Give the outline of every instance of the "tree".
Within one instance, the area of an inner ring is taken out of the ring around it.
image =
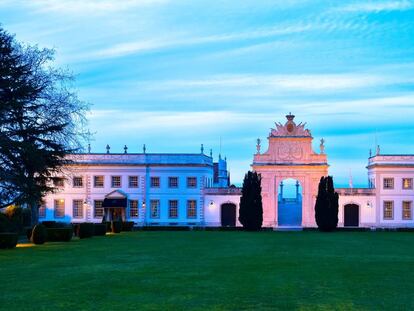
[[[321,177],[320,181],[319,186],[318,194],[315,206],[315,219],[317,224],[320,231],[333,231],[337,227],[338,221],[339,195],[335,192],[333,182],[333,178],[330,176],[326,177]]]
[[[242,195],[240,201],[239,220],[245,229],[249,231],[255,231],[260,230],[263,220],[262,195],[261,197],[261,180],[259,175],[255,172],[249,171],[244,178],[242,190]]]
[[[36,46],[23,45],[0,27],[0,209],[12,204],[27,205],[32,211],[32,222],[36,224],[38,217],[38,208],[44,194],[55,191],[54,181],[58,179],[64,165],[69,163],[65,155],[78,152],[81,148],[84,130],[86,122],[85,115],[88,105],[79,100],[72,88],[73,77],[69,72],[51,67],[51,63],[54,59],[54,51],[49,49],[40,49]]]

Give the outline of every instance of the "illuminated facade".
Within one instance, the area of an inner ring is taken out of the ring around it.
[[[211,155],[205,155],[202,147],[200,154],[151,154],[147,153],[135,154],[113,154],[93,154],[89,153],[72,156],[73,164],[66,168],[65,181],[58,192],[47,196],[40,211],[41,220],[53,220],[71,222],[100,222],[104,220],[119,219],[133,221],[139,226],[155,225],[172,226],[240,226],[238,215],[241,189],[229,186],[229,182],[226,159],[220,158],[215,164]],[[278,123],[269,133],[267,150],[262,153],[259,139],[251,168],[262,175],[263,226],[276,228],[315,227],[314,209],[320,177],[328,175],[328,162],[323,138],[320,142],[319,152],[315,152],[312,147],[313,136],[303,123],[296,124],[293,115],[289,114],[284,124]],[[368,170],[369,184],[367,188],[339,188],[339,226],[380,228],[385,227],[414,227],[413,212],[414,191],[413,187],[414,173],[414,155],[382,155],[378,147],[376,154],[368,159]],[[296,191],[293,197],[285,197],[284,188],[292,180]]]

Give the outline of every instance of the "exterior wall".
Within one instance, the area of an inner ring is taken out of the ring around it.
[[[204,204],[205,226],[213,227],[217,227],[221,226],[221,208],[222,204],[228,203],[232,203],[236,205],[236,226],[241,226],[241,225],[238,219],[239,215],[241,189],[239,188],[231,189],[233,188],[220,189],[222,188],[213,188],[211,189],[206,189]]]
[[[94,200],[103,200],[110,193],[115,190],[120,190],[128,200],[138,200],[138,218],[131,218],[129,212],[129,206],[126,210],[126,219],[140,225],[185,225],[189,223],[200,225],[204,223],[204,198],[203,191],[206,186],[213,178],[212,164],[193,164],[189,163],[167,164],[159,165],[155,164],[141,165],[129,163],[112,165],[111,163],[77,164],[67,167],[64,174],[66,179],[64,188],[57,192],[49,195],[44,199],[46,207],[46,217],[40,220],[52,220],[70,222],[102,222],[102,217],[94,218]],[[65,218],[54,218],[54,200],[65,200]],[[187,200],[197,200],[197,218],[187,218]],[[82,218],[73,218],[73,200],[80,200],[84,201]],[[160,213],[159,218],[150,218],[150,200],[160,200]],[[178,218],[170,218],[168,214],[169,200],[178,200]],[[93,184],[93,176],[104,175],[104,188],[95,188]],[[73,188],[72,181],[74,176],[83,176],[83,188]],[[129,188],[128,181],[128,176],[138,176],[139,183],[138,188]],[[121,188],[116,188],[111,187],[111,176],[121,176]],[[150,188],[150,177],[160,177],[160,188]],[[168,177],[178,177],[178,188],[168,188]],[[197,177],[197,188],[187,188],[187,177]]]
[[[345,205],[352,204],[358,205],[359,209],[359,227],[365,227],[370,228],[376,226],[376,216],[377,210],[376,203],[375,190],[369,189],[351,189],[348,188],[344,189],[336,189],[339,195],[339,202],[338,225],[340,227],[344,227],[344,213]]]
[[[369,159],[368,170],[368,175],[370,180],[374,181],[376,192],[376,199],[377,213],[375,223],[376,227],[414,227],[414,220],[412,216],[410,220],[403,220],[402,213],[402,206],[404,201],[412,202],[411,205],[411,212],[413,215],[414,203],[414,189],[403,189],[403,179],[406,178],[414,179],[414,155],[379,155],[379,154]],[[393,215],[393,219],[384,219],[384,201],[394,201]],[[384,178],[394,178],[394,189],[384,189]]]

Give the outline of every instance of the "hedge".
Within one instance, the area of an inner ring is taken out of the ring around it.
[[[47,228],[54,228],[56,227],[56,223],[58,222],[54,221],[43,221],[42,224]]]
[[[45,243],[47,239],[47,234],[45,225],[39,224],[33,228],[31,238],[31,242],[35,244],[43,244]]]
[[[126,221],[128,222],[122,222],[122,231],[132,231],[132,230],[134,226],[134,222],[130,221]]]
[[[73,233],[73,228],[71,227],[66,227],[64,228],[48,228],[46,229],[47,235],[47,241],[56,242],[62,241],[63,242],[68,242],[72,239]]]
[[[94,235],[97,236],[102,236],[106,235],[107,229],[107,224],[105,223],[100,223],[96,224],[95,222],[94,227]]]
[[[16,247],[18,240],[18,234],[16,233],[0,233],[0,249],[11,249],[15,247]]]
[[[191,228],[188,226],[146,226],[141,228],[144,231],[190,231]]]
[[[92,223],[79,223],[77,226],[77,236],[81,239],[85,238],[89,238],[93,237],[94,233],[94,224]]]
[[[120,221],[112,221],[111,225],[112,231],[112,233],[120,233],[122,229],[122,222]]]

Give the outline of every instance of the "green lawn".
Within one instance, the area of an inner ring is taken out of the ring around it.
[[[275,309],[324,310],[414,310],[414,233],[394,232],[339,232],[335,233],[303,232],[264,232],[256,233],[234,232],[197,232],[133,232],[62,243],[50,243],[39,246],[0,251],[0,308],[6,310],[177,310],[271,310]]]

